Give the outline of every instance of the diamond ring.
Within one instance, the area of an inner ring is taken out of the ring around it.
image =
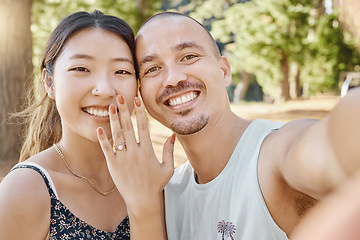
[[[121,151],[125,149],[126,149],[126,144],[124,141],[124,143],[117,146],[114,145],[113,148],[114,153],[118,152],[116,151]]]

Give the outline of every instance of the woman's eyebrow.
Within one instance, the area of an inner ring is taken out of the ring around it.
[[[125,57],[117,57],[119,58],[114,58],[110,60],[113,62],[128,62],[132,64],[133,64],[133,60]]]
[[[71,56],[70,59],[93,59],[95,58],[91,56],[86,54],[75,54]]]
[[[92,60],[96,58],[90,55],[84,54],[75,54],[71,56],[70,59],[87,59]],[[132,64],[133,64],[133,63],[132,59],[131,59],[124,57],[116,57],[111,59],[112,62],[128,62]]]

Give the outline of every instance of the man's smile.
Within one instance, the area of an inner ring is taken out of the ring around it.
[[[184,104],[194,100],[195,99],[199,96],[199,92],[195,91],[191,91],[168,99],[169,100],[165,101],[165,104],[169,106],[176,106]]]

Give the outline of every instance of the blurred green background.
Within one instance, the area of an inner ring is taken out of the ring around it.
[[[216,40],[221,51],[230,61],[233,73],[233,83],[228,87],[229,99],[234,103],[245,101],[283,102],[301,98],[306,98],[323,93],[339,93],[339,85],[344,79],[342,72],[360,72],[360,57],[356,50],[356,40],[345,30],[351,28],[351,23],[345,28],[339,18],[341,12],[337,9],[335,0],[193,0],[42,0],[0,0],[0,159],[16,158],[20,147],[19,133],[21,126],[7,121],[8,114],[22,109],[25,90],[34,88],[34,82],[39,80],[39,59],[48,37],[60,19],[73,12],[82,10],[91,12],[95,9],[120,17],[129,23],[136,33],[143,22],[150,16],[160,11],[173,10],[192,16],[208,28]]]

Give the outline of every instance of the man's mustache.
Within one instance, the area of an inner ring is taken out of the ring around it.
[[[185,90],[201,90],[205,89],[205,85],[202,83],[197,83],[185,81],[179,81],[176,86],[167,86],[158,97],[156,101],[158,104],[161,103],[162,103],[170,97],[184,91]]]

